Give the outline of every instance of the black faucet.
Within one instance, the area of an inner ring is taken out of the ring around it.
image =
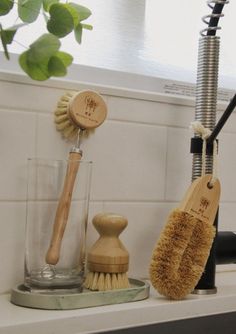
[[[215,280],[216,264],[225,264],[236,263],[236,233],[227,231],[221,232],[218,231],[218,217],[219,209],[215,218],[214,225],[216,229],[216,236],[212,246],[210,254],[206,265],[205,270],[194,291],[194,293],[199,294],[212,294],[217,292],[217,289],[215,285]],[[207,140],[206,154],[211,157],[213,153],[213,142],[216,138],[236,106],[236,93],[228,105],[225,111],[221,117],[210,135]],[[203,142],[200,137],[193,137],[191,140],[191,146],[190,151],[194,154],[201,155]]]
[[[234,109],[236,105],[236,95],[233,97],[223,115],[216,125],[216,115],[218,80],[218,73],[220,38],[215,34],[220,28],[218,25],[220,18],[224,16],[222,12],[224,5],[228,3],[228,0],[208,0],[207,4],[212,10],[212,14],[203,16],[202,21],[207,24],[206,28],[200,31],[198,65],[196,91],[195,120],[200,122],[206,128],[210,129],[212,132],[210,136],[207,140],[206,157],[205,161],[206,173],[212,174],[213,168],[213,143],[223,126]],[[217,289],[215,285],[215,280],[216,264],[236,263],[236,235],[232,232],[218,232],[218,212],[217,214],[214,223],[216,230],[216,234],[206,266],[201,278],[195,288],[194,293],[201,294],[205,294],[216,293]],[[193,153],[192,181],[198,177],[201,176],[202,158],[202,138],[196,134],[191,140],[191,153]]]

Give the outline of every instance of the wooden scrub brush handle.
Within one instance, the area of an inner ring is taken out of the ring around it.
[[[101,213],[96,215],[93,219],[93,224],[96,229],[100,235],[100,238],[94,244],[89,252],[88,257],[88,266],[89,270],[93,272],[114,273],[122,273],[128,271],[129,256],[128,252],[120,240],[119,236],[123,230],[124,230],[128,223],[127,219],[122,216],[116,214],[106,213]]]
[[[62,194],[61,194],[57,208],[55,219],[53,227],[53,231],[51,239],[49,248],[46,255],[46,263],[53,265],[57,264],[59,259],[61,244],[67,222],[70,208],[73,189],[77,173],[78,173],[79,166],[82,155],[81,153],[71,152],[69,156],[66,175],[63,188]]]

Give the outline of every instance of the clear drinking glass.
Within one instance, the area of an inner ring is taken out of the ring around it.
[[[72,162],[80,165],[74,183],[71,200],[68,205],[69,209],[68,219],[66,219],[66,214],[62,212],[65,216],[66,222],[61,244],[58,263],[54,264],[47,263],[46,256],[49,248],[59,201],[61,197],[65,182],[68,160],[28,159],[28,181],[26,223],[25,264],[25,274],[24,285],[31,290],[64,289],[75,289],[76,292],[81,292],[84,278],[86,248],[86,231],[88,215],[89,199],[91,180],[92,161],[88,161]]]

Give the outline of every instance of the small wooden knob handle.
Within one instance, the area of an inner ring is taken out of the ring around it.
[[[100,235],[100,237],[95,243],[92,247],[88,255],[88,264],[89,270],[94,272],[115,273],[120,273],[128,271],[129,256],[128,252],[122,243],[119,238],[120,233],[124,230],[128,223],[127,219],[124,217],[116,214],[110,213],[101,213],[96,215],[93,219],[93,224]]]
[[[96,215],[93,219],[93,224],[96,229],[101,236],[111,236],[118,237],[125,228],[127,226],[128,222],[126,218],[122,216],[116,214],[110,213],[101,213]]]
[[[46,255],[46,263],[53,265],[57,264],[59,260],[61,244],[68,218],[71,202],[74,184],[79,167],[81,157],[80,153],[72,152],[69,156],[66,175],[64,183],[63,190],[58,203],[53,229],[50,245]]]

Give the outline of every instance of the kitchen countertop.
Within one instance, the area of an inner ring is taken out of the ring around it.
[[[179,301],[170,301],[159,295],[151,288],[149,298],[145,300],[120,304],[95,307],[82,309],[57,311],[33,309],[13,305],[10,301],[10,295],[0,295],[0,334],[42,334],[63,334],[96,333],[138,326],[142,326],[161,323],[178,320],[195,318],[203,316],[234,312],[236,311],[236,271],[230,272],[218,272],[216,278],[216,283],[218,290],[217,294],[201,296],[195,295],[189,295],[185,300]]]

